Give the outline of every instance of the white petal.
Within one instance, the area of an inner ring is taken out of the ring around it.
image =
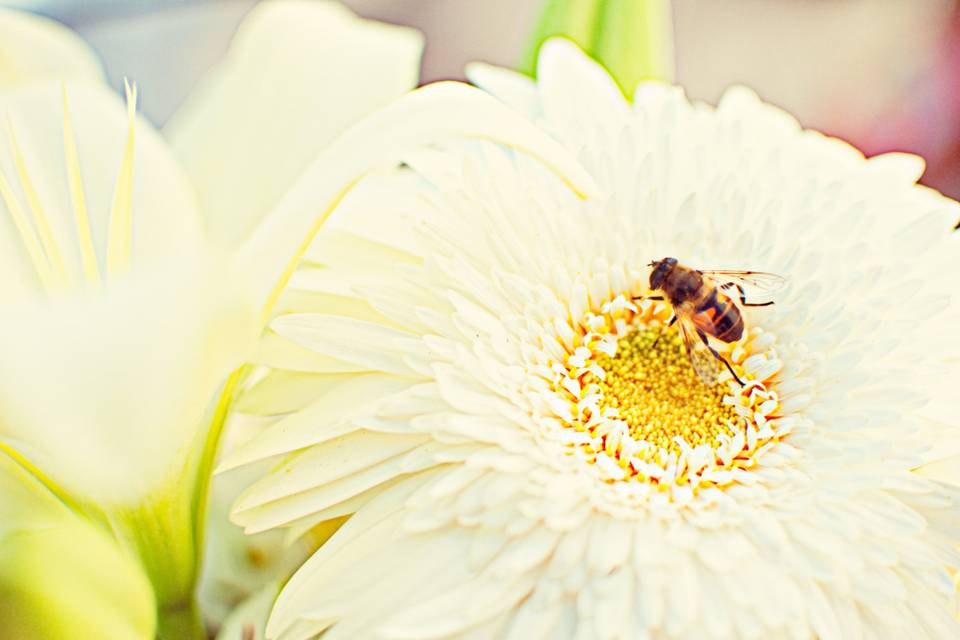
[[[415,372],[403,361],[404,341],[413,340],[413,335],[381,324],[321,314],[297,314],[279,317],[271,326],[276,332],[310,349],[345,362],[367,367],[371,371],[379,371],[401,375],[411,375]]]
[[[360,431],[332,439],[328,442],[312,447],[307,451],[295,456],[280,468],[277,474],[267,476],[246,490],[236,503],[236,510],[241,511],[285,497],[321,487],[377,467],[386,461],[412,450],[427,439],[423,436],[412,435],[376,434],[364,431]]]
[[[431,455],[417,455],[421,450],[414,449],[411,453],[390,458],[379,465],[331,482],[321,487],[262,504],[253,500],[247,500],[245,495],[240,497],[234,511],[233,520],[247,529],[248,533],[254,533],[287,524],[361,495],[367,492],[375,492],[388,486],[390,481],[406,473],[412,473],[436,466],[437,460]]]
[[[220,472],[254,461],[293,451],[346,434],[360,428],[348,419],[361,411],[368,412],[373,409],[373,401],[401,391],[411,385],[410,380],[375,374],[339,380],[328,392],[323,394],[307,409],[279,421],[264,430],[254,439],[230,452],[218,468]]]
[[[290,629],[308,614],[325,605],[328,601],[318,601],[313,597],[321,590],[333,587],[339,596],[341,592],[340,581],[332,578],[339,576],[349,578],[351,566],[375,554],[379,546],[379,539],[384,533],[397,530],[400,517],[398,512],[408,496],[431,478],[431,474],[425,473],[408,479],[404,482],[385,491],[367,505],[366,509],[352,518],[292,576],[278,599],[268,622],[267,637],[278,637],[283,631]],[[311,637],[294,634],[290,637]]]
[[[103,72],[94,52],[80,37],[62,25],[52,20],[33,14],[0,8],[0,90],[40,81],[59,80],[85,80],[98,83],[103,81]]]
[[[440,638],[460,633],[472,626],[490,618],[519,601],[530,591],[534,583],[533,575],[526,574],[507,580],[480,579],[466,582],[433,599],[415,604],[385,622],[381,627],[382,633],[388,637],[400,639]]]
[[[411,29],[359,19],[339,3],[326,1],[282,0],[258,4],[241,25],[226,59],[205,78],[165,130],[198,190],[210,238],[230,245],[244,239],[315,157],[347,127],[416,86],[423,38]]]
[[[960,455],[954,455],[925,464],[917,470],[920,475],[957,486],[960,486]]]
[[[560,176],[580,194],[596,192],[595,182],[563,148],[495,100],[479,91],[457,83],[437,83],[413,92],[348,130],[308,167],[294,186],[265,219],[242,250],[242,262],[251,266],[250,280],[263,292],[264,300],[270,305],[270,297],[279,295],[278,284],[282,286],[324,220],[360,179],[374,168],[396,164],[409,150],[455,137],[486,138],[499,141],[537,157]]]
[[[538,62],[538,87],[542,109],[550,127],[555,128],[562,138],[578,150],[591,143],[596,144],[595,132],[601,128],[609,137],[606,141],[613,142],[625,123],[629,107],[622,93],[607,71],[597,63],[585,56],[575,44],[564,38],[553,38],[543,44]]]
[[[533,120],[540,116],[540,106],[536,83],[530,78],[516,71],[478,62],[467,64],[465,71],[466,75],[470,82],[493,95],[514,109]]]

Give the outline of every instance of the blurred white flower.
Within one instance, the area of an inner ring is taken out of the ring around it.
[[[163,130],[197,189],[206,227],[213,241],[230,246],[244,239],[322,149],[346,128],[416,86],[424,40],[416,30],[360,19],[340,4],[327,0],[289,0],[257,4],[241,25],[226,58],[208,75]]]
[[[243,409],[280,419],[227,458],[224,469],[279,456],[275,469],[240,496],[233,516],[251,532],[286,526],[293,537],[328,519],[354,515],[285,585],[267,627],[270,638],[573,638],[958,637],[952,574],[960,564],[960,490],[916,473],[922,465],[954,453],[960,430],[951,405],[960,344],[950,336],[960,319],[949,295],[955,286],[957,203],[914,184],[924,167],[917,157],[890,154],[867,160],[852,147],[809,130],[743,88],[729,90],[716,108],[688,101],[677,87],[643,83],[630,105],[606,73],[564,40],[552,40],[542,50],[537,84],[507,71],[476,65],[472,79],[518,109],[572,150],[606,195],[584,201],[537,162],[490,143],[469,142],[406,155],[407,170],[368,181],[350,196],[305,255],[256,358],[272,368],[240,400]],[[747,310],[747,335],[723,350],[747,385],[701,386],[674,336],[649,349],[671,312],[656,302],[631,303],[647,290],[648,261],[674,255],[693,267],[767,269],[791,279],[772,307]]]

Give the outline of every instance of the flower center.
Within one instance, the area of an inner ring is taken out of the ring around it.
[[[614,408],[619,418],[626,422],[631,437],[650,443],[669,451],[681,452],[677,437],[691,446],[703,444],[719,446],[719,434],[735,436],[738,416],[732,404],[723,404],[726,386],[704,384],[693,370],[678,332],[662,328],[633,331],[619,339],[615,356],[600,354],[596,361],[606,375],[601,379],[591,372],[584,380],[596,382],[603,397],[599,404],[601,412]]]
[[[673,312],[668,304],[648,302],[636,306],[621,295],[577,322],[563,362],[553,362],[550,407],[563,426],[558,435],[573,457],[587,463],[586,468],[606,483],[629,483],[645,494],[653,491],[675,501],[686,501],[703,489],[751,481],[748,470],[755,466],[758,457],[790,432],[789,422],[779,420],[780,401],[774,385],[782,364],[775,353],[775,337],[749,325],[739,343],[714,345],[746,384],[740,386],[722,366],[718,383],[708,386],[695,374],[677,330],[666,325]]]

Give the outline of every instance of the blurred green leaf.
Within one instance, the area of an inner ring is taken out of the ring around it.
[[[671,8],[669,0],[544,0],[540,15],[521,63],[520,70],[532,76],[536,73],[537,56],[542,43],[553,36],[565,36],[574,41],[588,54],[606,67],[628,97],[641,80],[672,81],[674,61]]]

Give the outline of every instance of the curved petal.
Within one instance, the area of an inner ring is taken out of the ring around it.
[[[77,35],[64,26],[52,20],[24,12],[0,8],[0,89],[6,89],[37,81],[56,79],[82,79],[97,82],[103,81],[103,71],[93,50]]]
[[[344,133],[317,158],[265,219],[240,252],[239,257],[249,274],[249,281],[265,302],[265,311],[270,310],[324,221],[363,177],[375,169],[400,162],[406,154],[429,145],[460,138],[493,140],[538,158],[580,196],[595,195],[597,184],[576,159],[555,140],[499,101],[479,90],[458,82],[438,82],[414,91],[367,118]]]
[[[516,71],[481,62],[474,62],[466,64],[465,73],[469,81],[476,86],[493,95],[531,120],[537,119],[541,114],[541,107],[536,83],[531,78]]]
[[[345,128],[416,85],[422,44],[421,34],[409,29],[359,19],[338,3],[288,0],[259,4],[241,26],[229,54],[168,125],[166,133],[199,190],[209,234],[214,241],[230,244],[244,238],[315,156]]]
[[[109,88],[87,83],[70,83],[64,88],[58,81],[0,93],[0,112],[6,116],[0,124],[0,269],[4,274],[0,299],[16,298],[39,289],[65,288],[86,281],[100,281],[111,265],[110,253],[126,255],[136,264],[147,264],[170,255],[194,250],[201,234],[193,192],[162,139],[145,120],[135,117]]]

